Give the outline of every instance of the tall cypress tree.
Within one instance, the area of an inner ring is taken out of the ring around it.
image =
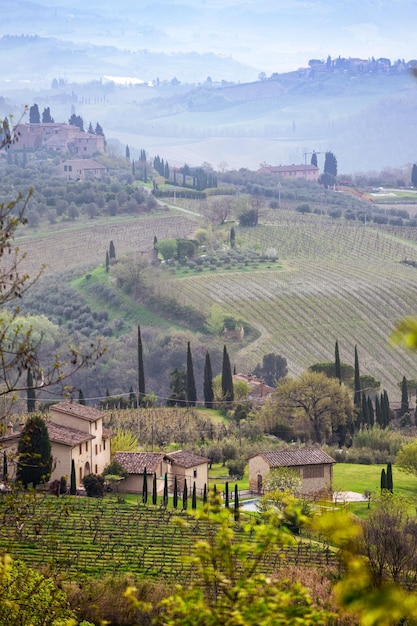
[[[374,409],[371,397],[369,395],[367,398],[368,411],[369,419],[369,424],[371,428],[374,426],[375,420]]]
[[[166,507],[167,507],[168,501],[168,480],[167,475],[165,472],[164,481],[163,502],[163,506]]]
[[[183,510],[187,510],[188,504],[188,492],[187,481],[188,480],[184,479],[183,498],[182,502],[182,506]]]
[[[50,477],[52,465],[51,446],[48,431],[44,419],[38,415],[32,415],[27,421],[20,436],[18,444],[17,481],[22,483],[25,488],[32,483],[34,488],[39,484],[47,482]]]
[[[109,250],[109,257],[110,259],[114,259],[116,257],[115,248],[113,241],[113,240],[110,241]]]
[[[226,481],[225,486],[225,507],[228,508],[229,508],[229,485],[228,481]]]
[[[393,493],[393,484],[392,467],[392,463],[388,462],[387,466],[386,477],[386,489]]]
[[[339,351],[338,341],[336,341],[335,344],[335,375],[337,379],[338,379],[340,383],[342,382],[341,365]]]
[[[367,398],[365,392],[362,392],[361,399],[361,425],[363,426],[367,426],[371,425],[369,424],[370,420],[369,421],[368,407]]]
[[[27,409],[28,413],[35,412],[35,407],[36,395],[35,390],[33,387],[33,376],[30,367],[27,371]]]
[[[207,485],[205,482],[203,490],[203,504],[206,504],[207,502]]]
[[[235,484],[234,497],[234,517],[235,521],[238,521],[239,519],[239,503],[238,486],[239,485]]]
[[[381,470],[380,487],[381,491],[383,491],[387,489],[387,484],[386,473],[385,469],[383,469]]]
[[[75,463],[73,458],[71,461],[71,467],[70,486],[70,495],[76,495],[76,478]]]
[[[409,412],[408,388],[407,384],[407,380],[405,376],[404,375],[402,380],[401,387],[401,401],[400,416],[401,418],[404,414]]]
[[[82,389],[79,389],[79,400],[78,400],[80,405],[86,406],[86,403],[84,395]]]
[[[105,268],[106,272],[109,272],[110,260],[109,256],[109,252],[107,251],[106,251]]]
[[[231,369],[229,356],[225,344],[224,347],[223,353],[222,372],[222,377],[221,381],[222,385],[222,397],[224,402],[233,402],[234,398],[234,394],[232,373]]]
[[[174,478],[174,482],[173,501],[173,505],[174,509],[177,509],[178,505],[178,486],[177,477],[175,474]]]
[[[205,359],[204,376],[204,387],[203,385],[204,393],[204,402],[206,408],[212,408],[213,404],[214,397],[213,384],[213,379],[211,361],[210,356],[207,350]]]
[[[412,168],[411,181],[413,186],[416,187],[417,187],[417,165],[415,164],[413,164]]]
[[[145,466],[144,470],[143,477],[142,500],[142,504],[147,504],[148,494],[148,493],[147,470]]]
[[[138,405],[141,406],[143,405],[143,399],[145,395],[145,377],[144,373],[143,352],[143,348],[141,336],[140,326],[138,324]]]
[[[361,398],[360,377],[359,364],[357,347],[355,344],[355,350],[354,373],[354,403],[355,407],[360,408],[361,406]]]
[[[194,373],[190,342],[187,342],[187,358],[186,381],[186,397],[188,406],[195,406],[197,399],[196,387]]]
[[[152,504],[155,505],[157,504],[157,480],[156,473],[154,473],[153,476],[153,480],[152,499]]]
[[[193,484],[192,497],[192,509],[195,510],[196,510],[197,506],[196,489],[196,484],[194,480]]]
[[[378,395],[376,395],[375,400],[375,420],[379,427],[382,427],[383,423],[381,406],[380,399]]]

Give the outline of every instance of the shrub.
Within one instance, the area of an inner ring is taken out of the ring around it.
[[[243,458],[237,458],[233,459],[230,459],[226,464],[228,471],[230,477],[235,477],[240,480],[243,478],[245,470],[246,464],[246,460]]]
[[[310,213],[311,211],[310,205],[306,203],[302,203],[296,207],[296,211],[303,214]]]
[[[83,480],[84,487],[86,491],[88,497],[103,497],[104,493],[104,480],[103,476],[98,475],[94,474],[90,474],[85,476]]]

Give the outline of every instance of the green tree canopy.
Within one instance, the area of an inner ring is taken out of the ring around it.
[[[28,418],[20,436],[18,446],[17,476],[17,480],[23,484],[26,489],[30,483],[34,487],[49,480],[51,473],[52,465],[51,446],[48,431],[43,417],[35,414]]]

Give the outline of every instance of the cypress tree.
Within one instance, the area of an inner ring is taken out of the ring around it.
[[[361,401],[361,420],[362,426],[369,426],[370,424],[369,416],[368,411],[368,405],[367,398],[365,392],[362,392]]]
[[[147,504],[148,494],[147,472],[146,466],[144,469],[143,479],[142,498],[142,502],[143,504]]]
[[[342,382],[341,365],[339,352],[338,341],[336,341],[335,344],[335,375],[337,379],[338,379],[340,383]]]
[[[134,391],[132,386],[131,385],[129,392],[129,402],[130,408],[137,408],[137,400],[136,395]]]
[[[375,420],[378,425],[382,428],[383,424],[382,413],[380,399],[378,395],[376,395],[375,400]]]
[[[207,486],[205,482],[203,490],[203,504],[206,504],[207,502]]]
[[[178,505],[178,486],[177,477],[175,474],[174,478],[174,482],[173,501],[173,505],[174,509],[177,509]]]
[[[105,266],[106,272],[109,272],[110,261],[109,257],[109,253],[107,250],[106,253]]]
[[[182,508],[183,510],[187,510],[188,504],[188,490],[187,483],[186,479],[184,479],[183,498],[182,504]]]
[[[233,381],[232,374],[229,357],[227,351],[225,344],[224,346],[223,352],[222,373],[222,377],[221,381],[222,385],[222,397],[224,402],[228,403],[233,402],[234,398]]]
[[[8,477],[8,464],[6,451],[4,449],[3,454],[3,481],[7,481]]]
[[[401,418],[404,414],[409,412],[408,388],[407,384],[407,380],[405,376],[404,375],[402,380],[401,387],[401,401],[400,416]]]
[[[186,381],[186,397],[188,406],[195,406],[197,399],[196,387],[194,373],[190,342],[187,342],[187,358]]]
[[[417,165],[415,164],[413,164],[412,168],[411,181],[413,186],[416,187],[417,187]]]
[[[194,480],[193,484],[192,497],[192,509],[195,510],[196,510],[197,506],[196,489],[196,484]]]
[[[226,481],[225,486],[225,507],[228,508],[229,508],[229,485],[228,481]]]
[[[128,145],[126,145],[125,152],[125,156],[127,160],[130,160],[130,149]]]
[[[360,377],[359,366],[357,346],[355,344],[355,352],[354,375],[354,403],[355,407],[360,408],[361,406],[361,400]]]
[[[79,400],[78,400],[80,405],[86,406],[86,403],[84,395],[82,389],[79,389]]]
[[[145,380],[143,358],[143,348],[141,336],[140,326],[138,324],[138,405],[141,406],[143,405],[143,399],[145,395]]]
[[[51,446],[48,432],[44,419],[38,415],[32,415],[27,421],[20,436],[18,444],[17,481],[22,483],[25,488],[31,483],[35,489],[38,484],[47,482],[50,477],[52,466]]]
[[[35,391],[33,387],[33,376],[30,367],[27,371],[27,409],[28,413],[35,412],[35,404],[36,396]]]
[[[75,463],[73,458],[71,461],[71,468],[70,487],[70,495],[76,495],[76,478]]]
[[[381,471],[380,486],[381,492],[387,489],[387,484],[386,473],[385,469],[382,469]]]
[[[144,171],[144,183],[147,183],[148,182],[147,173],[147,167],[145,162]]]
[[[393,493],[393,484],[392,467],[392,463],[388,462],[387,466],[386,477],[386,489]]]
[[[154,473],[153,476],[153,480],[152,499],[152,504],[155,505],[157,504],[157,480],[156,473]]]
[[[231,248],[234,248],[235,246],[235,230],[233,226],[232,225],[230,232],[230,244]]]
[[[371,397],[369,395],[367,398],[368,412],[369,418],[369,422],[371,429],[374,425],[375,421],[374,409]]]
[[[111,239],[109,247],[109,258],[111,259],[115,259],[116,257],[115,249],[113,241]]]
[[[211,363],[209,352],[207,350],[205,359],[204,376],[204,402],[206,408],[212,408],[213,404],[214,397],[213,384],[213,379]]]
[[[163,502],[163,506],[166,507],[167,507],[168,501],[168,480],[167,475],[165,472],[164,481]]]
[[[238,488],[237,484],[235,484],[234,497],[234,520],[237,521],[239,520],[239,501]]]

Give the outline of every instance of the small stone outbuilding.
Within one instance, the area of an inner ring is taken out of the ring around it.
[[[308,496],[316,495],[332,489],[334,459],[322,450],[317,448],[311,449],[302,448],[298,449],[291,449],[260,453],[249,458],[249,485],[251,491],[259,494],[263,494],[263,482],[270,470],[281,467],[285,467],[297,470],[302,478],[302,494]]]

